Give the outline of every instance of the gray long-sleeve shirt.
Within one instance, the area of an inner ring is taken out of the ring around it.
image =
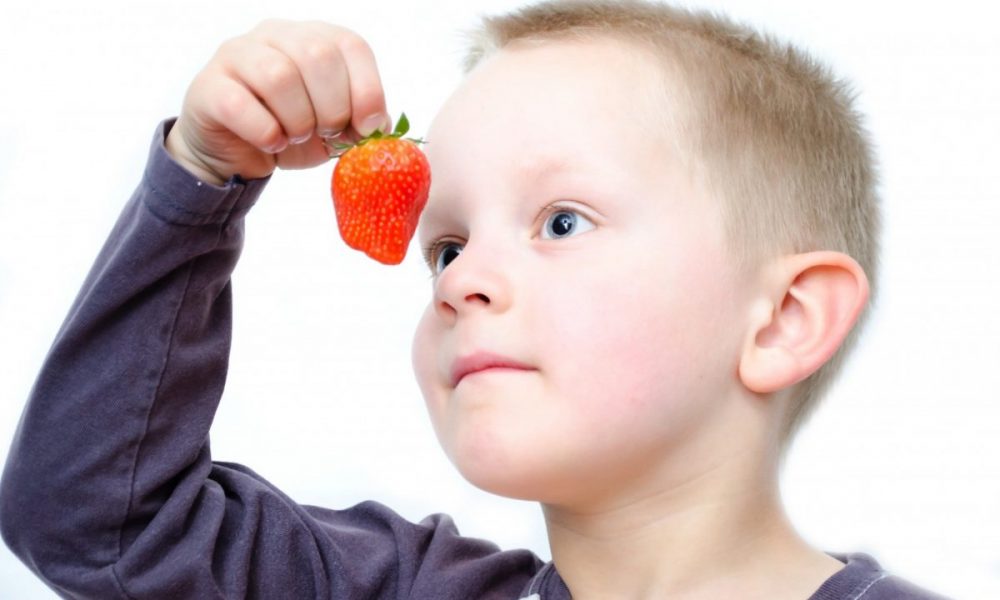
[[[50,350],[17,429],[0,486],[0,530],[11,549],[58,594],[72,598],[290,598],[538,599],[565,600],[570,595],[554,566],[525,550],[502,551],[490,542],[460,536],[449,517],[437,514],[414,524],[374,501],[337,511],[299,504],[245,466],[211,461],[208,432],[223,391],[231,340],[231,275],[243,244],[243,220],[267,182],[234,179],[221,188],[200,182],[171,160],[162,146],[170,120],[156,132],[143,179],[110,234]],[[847,564],[808,600],[937,598],[883,571],[867,554],[833,555]]]

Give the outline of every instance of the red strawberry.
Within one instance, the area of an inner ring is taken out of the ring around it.
[[[336,146],[345,150],[340,156],[333,173],[331,189],[340,233],[347,245],[384,264],[399,264],[405,256],[409,243],[415,232],[419,217],[427,201],[430,184],[430,169],[427,159],[417,145],[423,141],[401,138],[410,128],[404,113],[392,134],[387,135],[377,131],[351,146]]]

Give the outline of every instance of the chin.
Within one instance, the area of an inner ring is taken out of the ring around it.
[[[447,455],[460,474],[471,484],[489,493],[514,499],[535,501],[542,500],[546,495],[546,488],[550,488],[551,484],[540,472],[542,466],[532,457],[523,455],[519,452],[511,452],[486,433],[476,436],[466,444],[453,439],[448,443],[442,442]]]
[[[560,466],[546,450],[544,444],[511,444],[509,440],[497,440],[490,434],[481,432],[462,443],[458,440],[441,440],[447,455],[460,474],[471,484],[486,492],[513,499],[549,503],[564,503],[566,499],[575,468],[567,465]]]
[[[551,484],[540,485],[536,478],[525,477],[524,473],[508,472],[501,473],[494,470],[475,470],[458,467],[461,474],[469,483],[486,492],[499,496],[512,499],[545,503],[554,500],[551,496]]]

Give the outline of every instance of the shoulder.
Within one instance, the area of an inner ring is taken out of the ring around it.
[[[948,600],[946,597],[924,589],[902,578],[885,571],[873,557],[864,553],[837,554],[829,554],[847,565],[827,580],[809,600]]]
[[[471,598],[483,599],[514,598],[545,564],[538,556],[526,549],[502,549],[496,544],[488,540],[462,535],[449,515],[437,513],[417,521],[411,521],[385,505],[374,501],[365,501],[346,509],[334,510],[311,506],[303,507],[318,528],[324,532],[319,542],[321,546],[335,539],[340,545],[335,556],[356,558],[370,570],[373,563],[382,563],[375,572],[392,572],[405,583],[399,589],[408,589],[409,597],[447,600]]]
[[[864,595],[860,596],[858,600],[948,600],[946,597],[917,586],[906,580],[894,575],[886,574],[887,575],[874,583]]]

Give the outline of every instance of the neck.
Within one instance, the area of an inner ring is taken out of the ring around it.
[[[554,563],[576,600],[595,598],[662,598],[779,597],[806,598],[827,577],[837,570],[837,561],[809,547],[796,533],[783,512],[779,492],[777,454],[739,443],[706,440],[703,448],[714,447],[710,454],[687,448],[682,459],[675,458],[647,482],[630,482],[613,494],[574,506],[548,504],[543,506]]]

